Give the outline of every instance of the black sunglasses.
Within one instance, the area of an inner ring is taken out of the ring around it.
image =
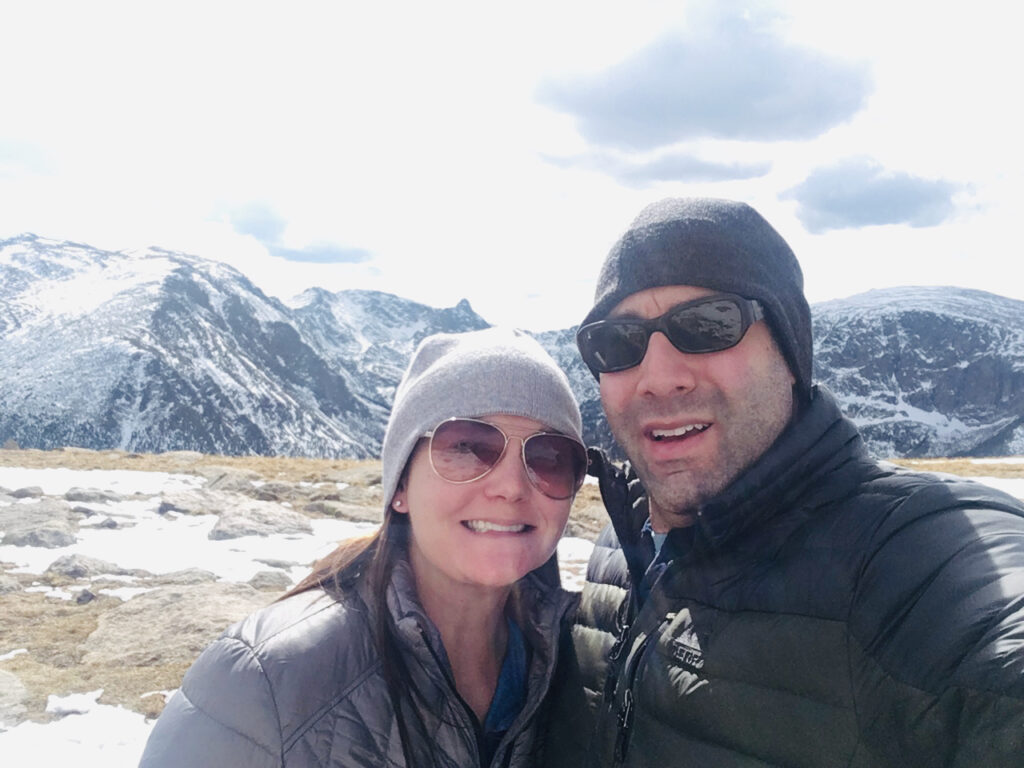
[[[473,482],[487,475],[500,462],[510,438],[496,425],[481,420],[455,417],[444,421],[424,436],[429,438],[429,459],[434,472],[444,480],[457,484]],[[521,439],[521,458],[529,482],[544,495],[554,499],[569,499],[580,489],[586,475],[588,458],[585,446],[572,437],[558,433],[538,432]]]
[[[626,317],[601,320],[581,327],[577,333],[577,344],[583,359],[594,375],[620,371],[639,365],[645,356],[650,336],[657,331],[662,332],[679,352],[698,354],[724,350],[737,345],[752,324],[765,318],[759,302],[735,295],[722,293],[704,297],[677,305],[659,317],[648,319]]]

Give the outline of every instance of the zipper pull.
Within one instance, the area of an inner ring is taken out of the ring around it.
[[[629,634],[630,624],[623,624],[620,632],[608,654],[608,664],[603,694],[603,698],[605,702],[610,701],[614,693],[617,686],[618,674],[618,662],[621,656]]]
[[[623,703],[618,713],[618,729],[614,751],[614,761],[617,766],[624,761],[628,745],[628,734],[631,727],[633,712],[633,697],[632,690],[627,688],[623,697]]]

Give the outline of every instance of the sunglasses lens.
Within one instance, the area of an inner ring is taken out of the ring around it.
[[[640,364],[646,352],[650,335],[657,330],[663,331],[672,344],[681,352],[695,354],[724,350],[736,345],[742,338],[748,326],[739,297],[723,296],[684,304],[658,318],[641,321],[625,319],[613,319],[596,322],[580,329],[577,339],[583,359],[592,370],[603,373],[623,370]]]
[[[700,304],[683,307],[665,316],[665,324],[668,337],[675,347],[681,351],[689,353],[702,353],[722,350],[735,345],[742,337],[744,331],[743,316],[740,308],[734,301],[727,299],[717,299]]]
[[[523,446],[523,453],[529,477],[534,486],[544,494],[555,499],[565,499],[574,495],[582,484],[587,468],[587,459],[586,450],[581,444],[570,438],[554,434],[537,434],[526,439]]]
[[[460,419],[453,419],[442,423],[434,431],[430,443],[430,456],[434,469],[441,478],[454,482],[467,482],[482,476],[498,462],[505,447],[505,437],[499,429],[487,423]]]
[[[649,333],[643,325],[626,321],[605,321],[581,328],[578,339],[582,355],[590,367],[603,372],[620,370],[639,364],[645,354]]]

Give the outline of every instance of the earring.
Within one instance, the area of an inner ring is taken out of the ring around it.
[[[397,508],[401,506],[401,501],[399,500],[395,500],[393,505]]]

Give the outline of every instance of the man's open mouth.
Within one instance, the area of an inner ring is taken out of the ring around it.
[[[650,431],[649,435],[651,439],[655,441],[678,440],[685,439],[701,432],[709,428],[711,424],[688,424],[672,429],[654,429]]]

